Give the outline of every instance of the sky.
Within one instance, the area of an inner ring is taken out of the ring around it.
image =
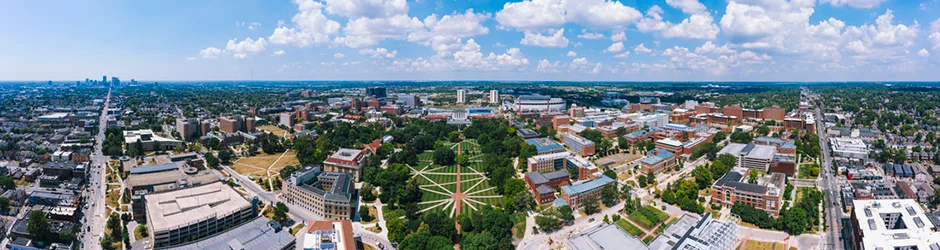
[[[615,81],[940,81],[940,0],[629,0],[535,0],[511,1],[465,0],[367,0],[219,1],[130,1],[8,1],[0,7],[0,80],[68,80],[99,79],[103,75],[140,80],[536,80]]]

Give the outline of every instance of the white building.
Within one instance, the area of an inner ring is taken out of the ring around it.
[[[869,152],[868,146],[860,139],[856,138],[843,138],[830,138],[831,149],[834,154],[838,156],[849,158],[858,159],[867,159]]]
[[[770,165],[772,159],[777,149],[773,146],[750,144],[731,143],[718,152],[718,155],[726,154],[730,154],[738,158],[738,166],[741,167],[762,170],[766,172]]]
[[[638,123],[642,126],[645,126],[649,128],[656,128],[663,127],[667,125],[669,121],[669,116],[665,114],[660,113],[656,114],[647,115],[636,117],[633,120]]]
[[[490,90],[489,99],[489,103],[499,103],[499,95],[498,90],[497,90],[493,89],[495,90]]]
[[[560,98],[553,98],[549,96],[533,95],[528,95],[524,96],[520,96],[514,103],[514,111],[520,114],[537,114],[545,112],[564,112],[566,109],[566,102]]]
[[[887,249],[940,249],[940,233],[932,230],[935,226],[927,216],[919,204],[914,199],[891,199],[889,200],[853,200],[854,208],[851,218],[855,229],[855,248],[864,250]]]
[[[466,90],[458,90],[457,93],[457,103],[466,103]]]

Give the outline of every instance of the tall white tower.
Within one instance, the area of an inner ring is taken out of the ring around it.
[[[490,90],[489,102],[492,103],[499,103],[499,95],[498,90],[497,90],[493,89],[495,90]]]
[[[457,103],[466,103],[466,90],[458,90],[457,93]]]

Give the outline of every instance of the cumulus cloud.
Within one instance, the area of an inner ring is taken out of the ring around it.
[[[573,57],[577,56],[577,53],[573,51],[569,51],[567,54],[568,57]]]
[[[334,59],[341,59],[345,57],[345,55],[341,53],[338,52],[333,55]]]
[[[553,34],[549,36],[536,33],[530,31],[526,31],[524,37],[520,42],[520,44],[530,46],[542,47],[563,48],[568,46],[569,41],[564,35],[564,29],[559,29]]]
[[[622,30],[616,30],[612,32],[611,36],[611,40],[615,42],[619,42],[626,41],[627,39],[625,32]]]
[[[390,59],[395,58],[397,54],[397,50],[389,51],[388,49],[384,48],[377,48],[373,49],[363,49],[359,50],[359,53],[363,55],[368,55],[372,57],[373,58],[385,58]]]
[[[620,53],[613,56],[615,58],[625,58],[629,56],[630,54],[630,52],[629,51],[625,51],[622,53]]]
[[[407,4],[405,0],[325,0],[327,13],[344,16],[351,18],[365,17],[372,18],[388,17],[396,15],[407,14],[408,10]]]
[[[264,38],[259,38],[256,40],[252,40],[251,38],[247,38],[239,42],[235,39],[229,40],[226,45],[225,52],[229,52],[233,53],[233,57],[237,59],[242,59],[246,58],[248,54],[254,54],[263,51],[267,45],[267,43]]]
[[[641,43],[634,48],[634,52],[642,54],[647,54],[652,53],[652,50],[645,47],[646,46],[642,43]]]
[[[276,51],[272,54],[275,56],[280,56],[285,54],[287,53],[283,50],[280,50]]]
[[[821,3],[828,3],[834,6],[840,6],[847,5],[856,8],[871,8],[876,7],[886,0],[820,0]]]
[[[599,33],[593,33],[589,32],[586,30],[582,30],[582,33],[578,35],[578,38],[586,39],[591,40],[603,39],[604,37],[604,35]]]
[[[927,50],[922,48],[923,49],[919,50],[917,54],[922,57],[929,57],[930,55],[930,54]]]
[[[585,27],[598,28],[605,28],[624,27],[635,22],[643,15],[635,9],[624,5],[619,1],[597,0],[580,0],[576,1],[564,0],[530,0],[526,1],[506,3],[500,11],[496,13],[495,19],[502,26],[523,30],[527,30],[557,27],[567,22],[577,23]]]
[[[666,0],[666,3],[670,6],[679,9],[686,14],[694,14],[702,12],[706,10],[705,6],[697,0]]]
[[[731,54],[735,53],[735,51],[731,49],[729,49],[727,44],[720,47],[717,46],[710,41],[707,41],[701,46],[695,49],[695,53],[704,54]]]
[[[476,43],[474,39],[469,39],[466,43],[461,44],[460,48],[446,56],[438,55],[429,59],[422,58],[397,60],[388,68],[389,70],[414,72],[419,71],[448,70],[462,69],[463,70],[481,70],[488,71],[501,70],[520,69],[529,64],[528,60],[519,48],[512,48],[506,49],[504,53],[498,54],[492,52],[487,55],[482,53],[480,45]]]
[[[200,50],[200,56],[205,59],[215,59],[222,55],[222,50],[214,47],[209,47],[204,49]]]
[[[196,60],[196,57],[186,57],[186,60],[191,61]]]
[[[607,52],[614,53],[622,51],[624,47],[623,42],[616,42],[618,43],[614,43],[608,47],[605,51]]]
[[[272,34],[268,39],[272,44],[287,45],[292,45],[298,47],[306,47],[315,44],[322,44],[330,41],[330,36],[338,33],[341,26],[338,22],[328,19],[322,12],[323,4],[312,0],[293,0],[294,4],[298,5],[299,12],[292,17],[293,27],[289,27],[279,24]]]
[[[680,23],[674,24],[667,21],[663,21],[661,14],[665,12],[659,6],[655,5],[651,7],[647,11],[646,16],[637,23],[638,30],[642,32],[657,32],[665,38],[713,39],[715,39],[720,31],[719,27],[714,23],[714,19],[709,13],[705,12],[704,5],[699,8],[700,3],[694,0],[676,0],[667,2],[672,6],[683,10],[683,12],[691,14],[688,18],[683,19]]]
[[[537,66],[536,71],[538,72],[547,73],[551,73],[558,72],[559,65],[559,61],[552,63],[546,59],[542,59]]]

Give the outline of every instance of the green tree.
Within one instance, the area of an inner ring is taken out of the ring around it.
[[[204,155],[205,160],[208,166],[214,168],[219,166],[220,160],[210,152],[206,152]]]
[[[443,166],[450,165],[455,163],[455,155],[454,151],[447,147],[440,147],[434,151],[433,159],[434,163]]]
[[[468,250],[494,250],[499,249],[498,246],[499,242],[493,235],[488,232],[484,232],[480,233],[469,233],[464,235],[460,242],[460,248]]]
[[[30,212],[27,223],[27,231],[30,235],[32,239],[37,241],[44,242],[48,241],[51,234],[51,226],[45,214],[40,210],[34,210]]]
[[[280,221],[278,222],[283,221],[287,219],[287,213],[289,212],[289,208],[283,203],[279,202],[277,202],[273,209],[273,220]]]
[[[3,189],[8,190],[15,188],[15,182],[12,177],[8,176],[0,176],[0,187],[3,187]]]
[[[590,215],[594,214],[598,212],[599,212],[599,204],[597,200],[594,199],[590,200],[584,201],[583,207],[585,214]]]
[[[364,206],[361,206],[359,210],[360,220],[364,222],[371,221],[373,220],[372,216],[370,215],[369,210],[367,206],[363,205]]]
[[[558,211],[560,215],[560,219],[567,221],[571,221],[574,219],[573,212],[573,211],[570,206],[566,205],[559,207]]]
[[[405,238],[410,232],[408,228],[401,219],[397,218],[392,218],[388,220],[386,226],[389,231],[388,236],[390,241],[395,242],[402,242]]]
[[[617,204],[619,201],[620,194],[615,184],[606,185],[602,188],[600,197],[603,204],[608,207],[611,207]]]
[[[419,232],[408,236],[403,240],[399,246],[400,249],[428,250],[453,249],[453,244],[450,239],[446,238],[446,237],[434,235],[433,233],[427,232]],[[453,228],[453,225],[450,226]]]

